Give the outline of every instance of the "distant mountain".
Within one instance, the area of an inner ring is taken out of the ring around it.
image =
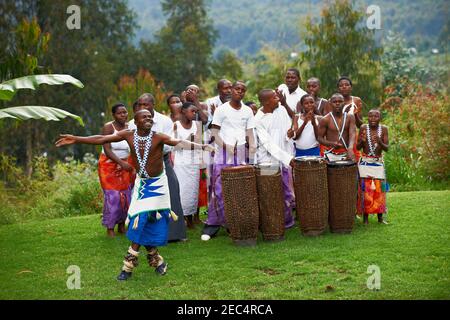
[[[219,31],[220,37],[216,43],[216,49],[225,48],[233,49],[241,57],[254,54],[266,43],[279,48],[291,48],[298,51],[294,46],[301,44],[300,34],[301,22],[307,15],[319,18],[321,8],[329,1],[307,0],[242,0],[238,2],[233,0],[207,0],[209,16],[213,19],[215,28]],[[449,1],[445,0],[399,0],[395,1],[383,0],[358,0],[356,5],[364,9],[371,4],[378,5],[381,9],[382,30],[377,31],[378,38],[382,37],[390,30],[400,32],[406,37],[408,44],[422,50],[427,50],[437,46],[437,41],[448,19]],[[166,23],[159,0],[129,0],[129,5],[138,15],[138,23],[140,27],[136,34],[136,43],[141,39],[152,39],[154,34]]]

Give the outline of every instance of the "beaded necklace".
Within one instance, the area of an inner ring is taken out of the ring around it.
[[[138,173],[140,177],[149,178],[151,178],[150,177],[146,170],[146,166],[150,150],[152,143],[153,132],[152,131],[146,136],[142,137],[137,134],[137,129],[134,133],[134,136],[133,141],[137,159],[140,168],[139,173]],[[143,157],[142,159],[140,152],[139,145],[140,141],[144,143],[144,152]]]
[[[376,146],[377,148],[377,143],[373,144],[372,141],[370,132],[370,128],[369,125],[366,131],[367,139],[369,150],[369,156],[373,156],[374,157],[376,156],[375,152]],[[378,125],[377,132],[378,137],[381,138],[382,132],[382,130],[381,125]]]

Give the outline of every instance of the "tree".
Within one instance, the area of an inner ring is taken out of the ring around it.
[[[364,101],[371,105],[379,105],[381,96],[381,85],[379,60],[383,50],[377,46],[374,39],[374,31],[366,28],[364,19],[365,15],[363,11],[354,10],[353,2],[346,0],[337,0],[329,6],[324,7],[321,14],[320,22],[316,23],[310,18],[306,20],[304,40],[307,47],[306,51],[302,53],[300,63],[307,60],[308,66],[305,72],[306,77],[318,77],[321,81],[321,95],[328,97],[336,91],[336,83],[340,76],[348,76],[352,79],[355,95],[361,96]]]
[[[212,21],[208,18],[205,6],[204,0],[165,0],[161,2],[164,14],[168,17],[166,25],[157,33],[154,43],[150,42],[143,42],[142,47],[145,54],[144,58],[146,63],[144,65],[148,70],[167,85],[169,89],[180,92],[188,85],[192,83],[200,83],[202,79],[206,79],[210,73],[210,69],[212,61],[211,57],[214,44],[217,34],[213,27]]]
[[[168,107],[166,104],[166,97],[172,93],[170,93],[165,91],[163,83],[158,83],[152,75],[146,69],[140,69],[135,76],[130,76],[126,75],[121,77],[115,87],[112,95],[108,99],[108,105],[112,105],[118,102],[124,103],[127,107],[129,115],[132,115],[132,111],[131,107],[140,95],[147,92],[152,93],[155,98],[155,108],[159,111],[167,111]],[[111,109],[108,107],[106,114],[110,117]]]
[[[69,151],[57,149],[53,145],[53,138],[62,132],[71,132],[77,134],[98,134],[104,120],[101,114],[106,109],[108,97],[112,94],[114,85],[124,71],[128,69],[135,56],[135,50],[131,42],[136,26],[134,13],[128,9],[126,0],[79,0],[74,3],[81,8],[81,30],[71,30],[66,27],[66,21],[70,15],[65,10],[75,2],[68,0],[55,1],[49,0],[31,0],[29,1],[0,1],[0,10],[2,17],[0,24],[0,39],[7,39],[8,50],[1,48],[0,52],[5,52],[14,57],[15,48],[19,43],[10,35],[11,31],[17,29],[18,23],[25,17],[31,18],[35,17],[43,35],[50,34],[51,38],[47,45],[48,50],[38,57],[38,67],[35,73],[57,73],[70,74],[85,84],[84,90],[75,90],[67,85],[51,88],[44,86],[40,88],[39,95],[33,96],[28,90],[19,92],[13,102],[17,105],[40,105],[61,106],[66,110],[83,118],[86,127],[82,128],[74,122],[55,122],[47,123],[28,121],[18,126],[16,122],[4,121],[0,124],[0,133],[6,141],[11,140],[16,142],[7,148],[0,146],[0,152],[6,152],[18,159],[22,166],[27,158],[25,145],[31,141],[34,155],[46,152],[50,157],[61,158]],[[82,145],[78,145],[72,149],[76,158],[81,160],[85,152],[94,152],[95,147]],[[32,139],[26,139],[22,126],[29,126]],[[3,23],[3,11],[5,14],[7,23]],[[19,74],[14,77],[24,76],[29,74]]]

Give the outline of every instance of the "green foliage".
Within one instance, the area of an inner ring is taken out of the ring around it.
[[[144,93],[151,93],[155,98],[155,104],[156,110],[163,112],[168,111],[168,107],[166,103],[166,97],[172,93],[166,91],[163,82],[158,83],[154,77],[146,69],[140,69],[135,76],[122,76],[115,87],[112,95],[108,99],[108,107],[106,113],[108,115],[108,119],[112,118],[111,113],[111,106],[118,102],[124,103],[127,107],[129,118],[133,115],[132,108],[133,103],[137,100],[138,97]]]
[[[12,44],[6,47],[8,50],[0,59],[0,81],[17,77],[34,74],[43,69],[42,67],[39,67],[38,62],[48,50],[48,45],[50,38],[50,33],[43,33],[35,17],[30,21],[24,18],[13,32],[13,36],[11,40]],[[5,97],[3,89],[1,87],[0,96],[1,100],[11,100],[13,93]]]
[[[400,96],[404,90],[404,85],[410,82],[420,83],[435,87],[435,89],[447,89],[446,82],[450,69],[445,60],[444,55],[420,55],[415,48],[407,48],[406,41],[400,34],[393,33],[389,33],[384,42],[384,52],[381,60],[383,78],[385,87],[389,86],[393,91],[389,93],[392,97],[394,95]]]
[[[66,163],[58,163],[51,168],[46,157],[36,157],[33,162],[34,171],[32,177],[26,177],[21,169],[16,166],[14,158],[0,154],[0,175],[4,181],[0,183],[0,200],[2,204],[0,208],[0,224],[7,224],[35,220],[94,214],[101,214],[103,202],[102,194],[95,165],[83,164],[73,161]]]
[[[380,101],[381,85],[379,61],[382,49],[377,47],[374,38],[374,32],[365,27],[365,12],[354,8],[353,2],[346,0],[339,0],[323,8],[320,21],[316,24],[311,17],[306,22],[304,26],[306,30],[303,38],[308,49],[301,54],[301,61],[309,63],[305,79],[312,77],[318,77],[321,81],[321,96],[330,97],[336,90],[336,83],[340,76],[349,76],[352,80],[354,89],[353,94],[359,96],[370,105],[378,105]]]
[[[256,96],[261,89],[268,88],[276,89],[283,81],[285,72],[292,62],[288,61],[286,53],[265,45],[261,50],[259,54],[250,61],[245,67],[245,78],[250,79],[248,82],[248,94]]]
[[[408,189],[428,189],[431,183],[448,187],[449,175],[449,156],[450,144],[448,124],[450,120],[449,100],[447,96],[438,91],[420,85],[403,82],[403,90],[401,94],[404,98],[396,96],[388,98],[382,106],[386,115],[384,122],[389,128],[391,149],[386,156],[387,170],[391,183],[401,185]],[[387,88],[387,92],[393,92],[397,89],[393,86]]]
[[[188,85],[194,83],[200,83],[202,79],[206,79],[210,73],[210,69],[212,61],[211,55],[216,37],[216,31],[213,29],[212,22],[207,15],[204,0],[196,0],[192,1],[182,0],[166,0],[161,3],[164,14],[168,16],[167,23],[157,34],[155,42],[145,42],[141,43],[141,51],[143,58],[151,73],[161,80],[172,90],[180,92]]]
[[[244,0],[240,6],[233,0],[212,0],[208,13],[214,19],[214,27],[219,31],[219,40],[216,47],[216,53],[224,48],[235,51],[240,58],[256,55],[265,44],[283,50],[290,48],[297,52],[303,48],[298,44],[303,41],[298,32],[298,22],[309,16],[316,18],[320,17],[321,7],[334,1],[302,0]],[[435,47],[444,52],[449,42],[448,33],[449,20],[448,15],[448,0],[377,0],[377,1],[357,0],[356,4],[366,8],[373,3],[381,7],[382,29],[380,33],[390,30],[401,34],[406,38],[408,46],[413,46],[419,51],[428,51]],[[137,40],[153,40],[155,34],[164,22],[165,18],[159,6],[160,0],[129,0],[130,5],[138,14],[138,22],[141,28],[137,33]]]
[[[51,34],[51,39],[47,45],[48,51],[38,57],[38,73],[56,71],[60,73],[69,74],[82,81],[86,86],[82,91],[68,86],[52,87],[39,87],[39,96],[29,91],[18,92],[13,101],[15,105],[33,105],[64,106],[67,111],[82,117],[87,127],[82,128],[75,121],[45,123],[35,122],[25,122],[19,126],[15,121],[0,121],[0,133],[5,140],[15,142],[6,148],[4,144],[0,145],[0,152],[7,152],[19,159],[21,165],[32,160],[33,156],[47,152],[51,161],[64,158],[68,151],[55,148],[53,144],[59,133],[71,133],[81,135],[97,134],[104,123],[102,114],[107,107],[107,98],[113,94],[114,85],[125,72],[129,73],[136,57],[136,51],[131,42],[136,27],[134,14],[127,6],[127,0],[80,0],[75,3],[81,7],[81,30],[69,30],[66,26],[66,21],[69,16],[66,12],[67,7],[74,4],[71,0],[54,1],[50,0],[34,0],[30,1],[6,1],[0,2],[0,10],[2,17],[0,24],[0,36],[4,39],[8,39],[8,50],[1,48],[0,53],[13,54],[19,42],[15,41],[16,37],[9,36],[23,18],[36,17],[43,34]],[[78,145],[70,149],[78,160],[87,152],[94,152],[95,146]],[[4,55],[0,54],[1,61]]]

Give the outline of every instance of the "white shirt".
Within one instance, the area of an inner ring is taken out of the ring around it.
[[[211,123],[213,119],[212,109],[212,105],[213,105],[217,108],[216,109],[220,106],[224,104],[220,98],[220,97],[218,94],[217,96],[210,98],[205,101],[206,106],[207,104],[208,120],[206,126],[209,126]]]
[[[315,137],[314,128],[310,121],[308,122],[304,128],[300,136],[296,141],[295,139],[296,147],[296,148],[304,150],[313,148],[318,146],[319,144]],[[303,125],[304,121],[299,116],[298,121],[298,126],[299,128]],[[315,120],[318,126],[318,122],[316,117]]]
[[[304,95],[308,93],[299,87],[297,87],[297,88],[294,92],[290,93],[288,88],[286,84],[281,84],[278,88],[278,90],[282,92],[286,97],[286,101],[288,105],[294,113],[298,112],[296,110],[297,104]]]
[[[288,166],[293,157],[292,155],[284,151],[282,147],[278,144],[276,136],[281,136],[276,125],[276,118],[273,113],[263,113],[262,110],[258,110],[257,114],[255,115],[256,129],[257,141],[258,145],[257,152],[257,163],[259,164],[263,163],[280,164],[280,162],[286,166]]]
[[[247,106],[241,102],[241,107],[238,111],[232,107],[228,101],[215,111],[212,123],[214,125],[220,126],[219,135],[224,142],[226,144],[234,146],[237,142],[238,147],[246,143],[246,130],[255,128],[255,121],[253,113],[250,107]]]
[[[168,117],[160,113],[155,110],[154,112],[153,121],[154,122],[151,130],[156,132],[165,134],[171,137],[173,137],[173,124],[172,120]],[[137,128],[134,122],[134,119],[133,119],[129,121],[128,126],[129,130],[133,130]],[[172,150],[171,146],[164,145],[164,149],[163,150],[164,154],[166,154]]]

